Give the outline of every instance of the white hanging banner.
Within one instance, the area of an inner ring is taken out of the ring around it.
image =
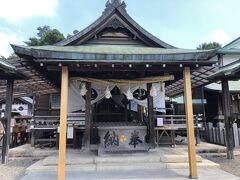
[[[122,85],[118,87],[122,93],[126,95],[132,100],[131,105],[132,103],[132,110],[137,110],[137,104],[141,105],[142,106],[147,107],[147,93],[146,84],[141,84],[143,85]],[[70,81],[69,85],[68,100],[68,112],[75,112],[80,110],[85,109],[85,101],[84,96],[81,95],[81,91],[80,90],[82,87],[81,81],[74,80]],[[154,83],[153,82],[152,87],[153,93],[152,91],[154,108],[159,108],[160,113],[161,112],[165,112],[165,88],[164,83],[160,82],[162,83]],[[91,83],[91,104],[93,104],[100,101],[105,98],[106,94],[106,90],[108,91],[107,95],[108,97],[110,91],[115,87],[114,85],[104,84],[100,85],[99,83]],[[121,99],[122,101],[123,96],[112,96],[113,100],[120,105]]]
[[[85,101],[84,97],[80,94],[81,82],[79,81],[70,81],[69,85],[68,96],[68,112],[74,112],[85,109]],[[105,86],[100,86],[97,84],[92,83],[91,86],[91,104],[93,104],[102,100],[105,96],[105,91],[107,87]],[[109,90],[111,91],[114,87],[115,86],[108,86]]]

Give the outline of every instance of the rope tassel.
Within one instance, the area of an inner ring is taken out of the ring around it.
[[[157,96],[157,91],[155,87],[156,86],[152,86],[150,92],[150,96],[154,97]]]
[[[128,100],[133,100],[133,98],[134,98],[132,93],[130,89],[130,86],[127,91],[126,96]]]
[[[85,83],[81,83],[80,86],[80,95],[82,96],[86,95],[87,92],[86,85]]]
[[[112,96],[111,92],[110,91],[108,86],[105,91],[105,97],[106,99],[110,99]]]

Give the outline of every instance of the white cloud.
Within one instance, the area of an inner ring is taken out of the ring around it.
[[[16,44],[22,44],[21,41],[24,38],[19,37],[17,34],[11,33],[0,32],[0,55],[1,55],[5,57],[6,57],[10,56],[13,51],[10,45],[10,43],[14,44],[18,43]]]
[[[210,34],[210,40],[216,42],[220,43],[220,44],[224,45],[228,43],[230,39],[229,35],[223,30],[221,29],[217,29],[219,30],[216,30],[211,33]]]
[[[54,11],[58,4],[58,0],[0,0],[1,7],[0,14],[0,18],[3,18],[11,22],[16,22],[21,19],[24,18],[33,16],[37,15],[44,16],[50,16],[54,15]]]

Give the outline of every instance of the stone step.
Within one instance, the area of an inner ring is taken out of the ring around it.
[[[126,156],[104,157],[88,157],[78,156],[80,157],[72,156],[67,156],[66,159],[66,165],[75,165],[86,164],[90,164],[97,163],[95,164],[113,163],[113,164],[124,163],[128,164],[129,163],[136,163],[134,164],[143,163],[156,163],[160,162],[160,156]],[[43,165],[48,166],[53,166],[58,164],[58,157],[56,156],[50,156],[43,159]]]
[[[90,164],[94,164],[94,157],[89,156],[83,157],[85,156],[79,156],[79,158],[76,154],[76,156],[71,156],[73,155],[69,156],[67,154],[66,159],[66,165],[75,165]],[[55,156],[49,156],[44,159],[43,160],[43,165],[46,166],[53,166],[58,164],[58,156],[54,155]]]
[[[117,171],[117,172],[122,171],[153,170],[168,169],[180,169],[189,168],[189,164],[187,163],[167,163],[160,162],[156,163],[117,163],[119,164],[113,163],[108,163],[90,164],[70,165],[66,165],[66,172],[105,172],[110,171],[114,172]],[[26,173],[39,172],[57,172],[58,168],[58,166],[57,165],[53,166],[45,166],[44,167],[42,159],[32,165],[26,169]],[[208,160],[203,159],[202,162],[198,162],[197,165],[199,167],[210,168],[219,168],[219,165],[215,163]]]
[[[97,170],[98,172],[113,171],[131,171],[148,170],[155,170],[166,169],[166,164],[164,163],[160,163],[160,162],[158,163],[140,163],[136,164],[124,163],[115,164],[117,163],[112,163],[106,164],[108,163],[102,164],[97,164]]]
[[[188,155],[163,155],[159,156],[155,155],[116,155],[103,157],[93,156],[87,156],[76,154],[66,155],[66,165],[71,165],[92,164],[110,164],[108,163],[116,164],[123,163],[127,164],[132,163],[130,164],[147,163],[157,163],[161,162],[168,163],[187,163],[188,161]],[[43,160],[43,165],[48,166],[53,166],[58,164],[58,156],[56,155],[52,155],[54,156],[49,156],[44,159]],[[196,158],[197,162],[201,162],[202,160],[201,156],[196,155]]]
[[[220,168],[220,165],[211,161],[204,159],[203,158],[202,162],[198,162],[197,165],[197,167],[212,168]],[[189,168],[189,163],[164,163],[166,164],[166,168],[169,169],[176,169],[185,168]]]
[[[118,155],[118,156],[99,157],[95,157],[95,163],[100,164],[110,164],[108,163],[116,164],[123,163],[127,164],[132,163],[130,164],[147,163],[159,163],[161,158],[159,157],[161,156],[147,155],[143,155],[135,156],[137,155],[128,156],[130,155],[125,156],[121,155],[122,156]]]
[[[38,161],[26,169],[26,173],[39,172],[57,172],[58,168],[58,166],[57,165],[51,166],[47,166],[43,165],[43,161],[42,160]],[[81,164],[77,165],[66,165],[66,172],[95,172],[96,170],[96,164]]]
[[[188,161],[188,155],[163,155],[162,154],[161,159],[160,161],[166,163],[187,163]],[[198,162],[202,162],[202,160],[201,156],[197,155],[196,157],[196,161]]]

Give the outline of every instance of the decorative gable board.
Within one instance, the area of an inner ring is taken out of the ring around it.
[[[62,46],[76,46],[84,44],[117,44],[143,46],[163,48],[176,48],[160,40],[148,32],[144,29],[138,24],[127,14],[126,9],[126,5],[124,1],[118,0],[112,0],[107,2],[106,7],[101,17],[99,18],[93,23],[86,28],[75,35],[71,37],[56,44]],[[111,33],[111,37],[102,36],[103,32],[106,32]],[[126,35],[125,40],[123,35]]]
[[[120,27],[116,28],[110,27],[106,27],[106,28],[84,43],[82,44],[85,45],[121,45],[140,46],[149,46],[144,42],[142,41],[133,34],[130,32],[125,28]]]

